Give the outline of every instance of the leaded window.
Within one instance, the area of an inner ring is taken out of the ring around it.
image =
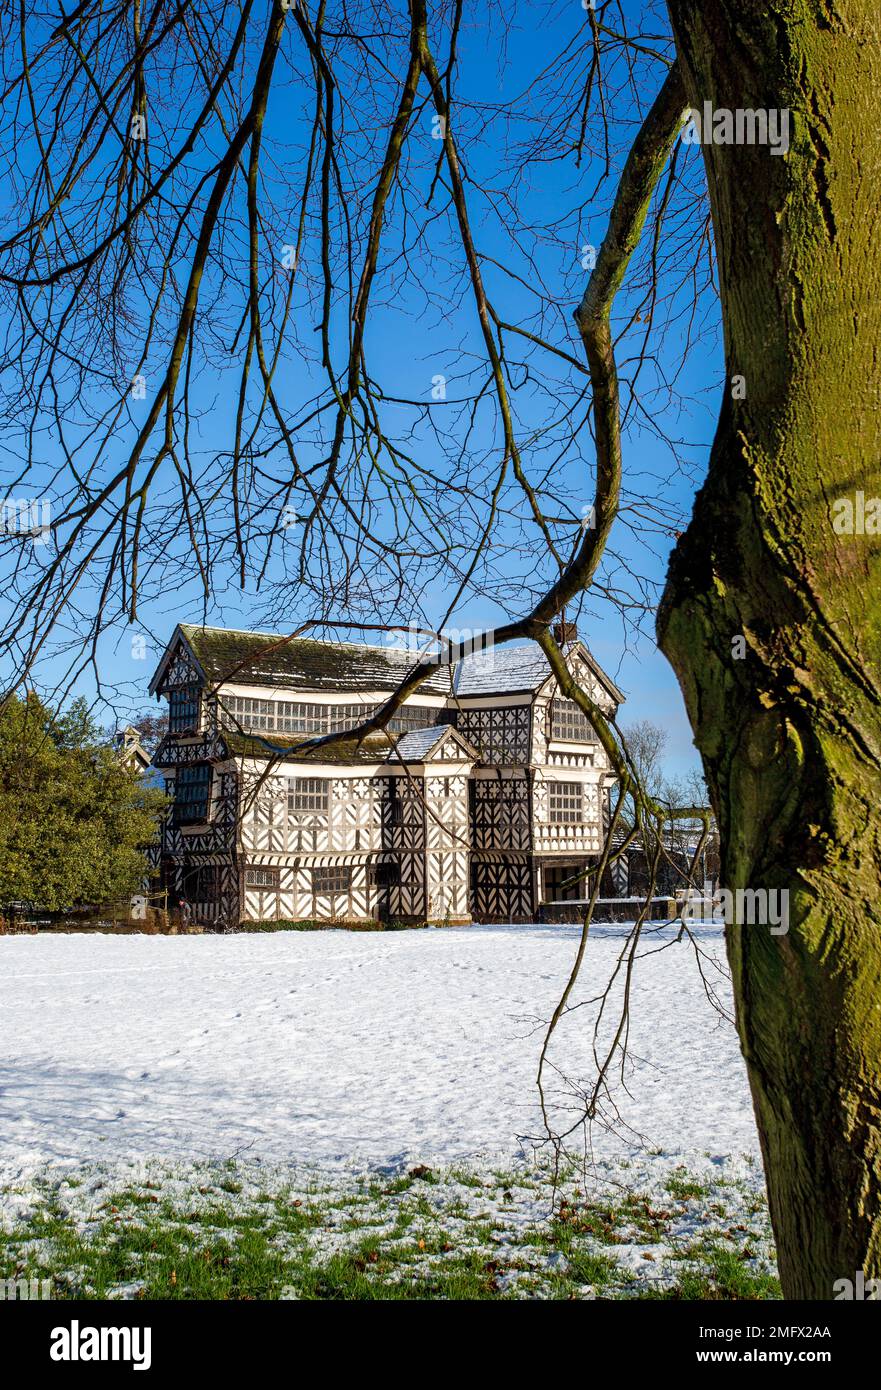
[[[173,809],[173,818],[176,824],[184,824],[201,822],[207,820],[210,801],[212,768],[209,763],[195,763],[181,766],[177,769],[175,785],[175,797]]]
[[[344,731],[354,727],[372,714],[377,706],[363,704],[331,705],[309,702],[261,699],[250,697],[222,695],[220,700],[222,724],[227,727],[282,733],[311,733],[324,734]]]
[[[557,696],[553,699],[551,713],[551,738],[562,741],[588,743],[596,742],[597,737],[589,718],[574,701]]]
[[[275,726],[274,715],[274,701],[255,698],[244,697],[228,702],[238,707],[231,712],[235,715],[235,721],[244,728],[266,731],[273,730]]]
[[[373,705],[345,705],[341,706],[325,706],[318,732],[326,732],[331,733],[347,731],[362,723],[375,713],[377,706]]]
[[[219,891],[218,865],[213,864],[195,866],[185,872],[183,884],[183,896],[185,900],[190,902],[209,903],[215,899]]]
[[[348,893],[351,885],[352,869],[344,866],[319,866],[312,869],[312,885],[314,894],[327,894]]]
[[[380,706],[374,704],[354,703],[334,705],[299,701],[263,699],[223,694],[220,698],[220,718],[222,726],[235,729],[282,733],[326,734],[344,732],[354,728],[374,715]],[[404,705],[394,716],[387,726],[390,732],[404,732],[411,729],[437,725],[448,717],[444,710],[422,705]]]
[[[245,869],[245,880],[246,886],[265,888],[278,888],[280,884],[280,872],[278,868],[262,866],[252,866]]]
[[[174,733],[181,733],[196,729],[198,723],[199,703],[199,694],[198,687],[191,686],[170,690],[169,695],[169,732]]]
[[[288,779],[288,810],[290,814],[298,815],[328,813],[330,809],[330,779],[293,777]]]
[[[391,732],[405,732],[411,730],[434,726],[445,721],[442,717],[447,713],[443,710],[428,706],[414,705],[404,705],[395,714],[386,727]]]
[[[583,821],[583,784],[579,782],[555,781],[549,784],[549,822],[554,823],[574,823]]]
[[[300,732],[311,732],[321,727],[322,710],[321,706],[289,701],[273,702],[274,722],[273,726],[277,732],[295,733]]]
[[[369,866],[369,881],[378,888],[396,886],[400,885],[401,877],[400,864],[396,861],[380,861]]]

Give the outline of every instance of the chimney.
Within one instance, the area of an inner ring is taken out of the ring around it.
[[[566,646],[578,640],[578,631],[576,623],[562,620],[553,625],[552,634],[556,642],[561,646]]]

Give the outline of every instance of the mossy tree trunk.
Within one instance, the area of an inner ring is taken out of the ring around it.
[[[764,1153],[783,1289],[786,1297],[831,1299],[835,1280],[881,1273],[881,536],[871,533],[873,510],[860,535],[858,493],[881,498],[881,144],[878,116],[881,70],[878,0],[669,0],[689,100],[696,108],[789,109],[791,146],[784,158],[761,146],[704,145],[720,273],[727,382],[708,474],[689,527],[674,552],[659,618],[659,637],[681,683],[721,829],[724,886],[789,890],[791,928],[784,936],[757,925],[727,929],[739,1025]],[[840,497],[855,503],[855,534],[838,534],[832,525]],[[744,395],[730,384],[742,375]]]

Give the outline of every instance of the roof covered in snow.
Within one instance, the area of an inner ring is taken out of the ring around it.
[[[291,638],[286,634],[253,632],[180,624],[180,632],[190,647],[207,679],[214,685],[224,681],[282,688],[343,691],[394,690],[416,665],[418,656],[412,651],[387,645],[335,642],[306,638]],[[421,690],[450,694],[451,674],[449,668],[438,668],[437,676],[429,676],[422,684]]]
[[[396,757],[408,761],[416,761],[426,757],[447,731],[448,726],[435,726],[406,731],[398,740],[395,751]]]
[[[418,652],[394,646],[329,641],[269,633],[182,624],[177,627],[150,688],[159,686],[159,678],[180,637],[186,642],[210,686],[228,683],[310,691],[358,692],[395,690],[418,664]],[[514,647],[490,646],[461,658],[452,666],[440,666],[420,683],[419,692],[466,698],[498,694],[528,693],[538,689],[552,674],[545,655],[535,642]],[[569,653],[579,652],[618,702],[625,696],[600,669],[581,640],[564,649]]]
[[[480,755],[465,737],[448,725],[438,725],[390,735],[383,733],[369,735],[359,743],[354,739],[343,739],[328,748],[325,758],[328,762],[347,764],[374,763],[420,763],[430,759],[438,745],[445,739],[454,740],[460,747],[462,761],[477,761]],[[322,761],[322,751],[314,748],[314,737],[251,733],[235,733],[224,730],[221,736],[231,754],[258,759],[280,757],[288,760],[318,763]]]
[[[454,688],[456,696],[474,696],[486,694],[523,692],[537,689],[552,674],[544,653],[536,643],[515,647],[492,647],[466,656],[457,663]]]

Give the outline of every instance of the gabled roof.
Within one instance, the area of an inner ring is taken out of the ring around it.
[[[538,690],[553,674],[544,652],[535,642],[526,646],[512,647],[491,647],[463,658],[458,664],[455,682],[455,696],[463,698],[499,694],[530,693]],[[572,656],[580,656],[617,703],[624,702],[625,695],[599,666],[583,642],[578,639],[562,649],[570,665]]]
[[[344,739],[324,754],[320,750],[308,752],[310,737],[267,734],[241,734],[223,730],[220,736],[231,755],[262,759],[277,756],[287,760],[319,763],[323,762],[347,764],[372,763],[421,763],[431,759],[443,742],[454,741],[459,747],[460,761],[480,761],[480,754],[463,735],[448,725],[440,725],[389,735],[371,734],[358,745],[354,739]]]
[[[180,639],[185,643],[209,686],[230,682],[283,689],[344,692],[393,691],[416,666],[419,654],[407,649],[361,643],[334,642],[307,638],[288,639],[285,634],[256,632],[181,624],[174,632],[149,689],[154,693]],[[461,658],[453,668],[440,666],[422,682],[418,691],[462,698],[494,694],[530,693],[538,690],[551,674],[547,659],[536,643],[514,647],[490,647]],[[600,668],[580,639],[565,648],[567,655],[579,653],[616,701],[622,702],[624,695]]]
[[[480,761],[480,753],[463,735],[449,725],[442,725],[406,731],[396,742],[394,760],[402,760],[410,762],[420,762],[437,752],[443,742],[454,742],[460,746],[461,760]]]
[[[130,724],[115,732],[113,739],[114,746],[118,760],[125,765],[136,765],[142,771],[146,771],[151,765],[151,755],[142,744],[140,732]]]
[[[485,694],[527,692],[537,688],[548,676],[550,669],[541,648],[535,642],[525,646],[511,647],[490,647],[482,651],[472,653],[461,659],[457,665],[454,689],[456,696],[477,696]]]
[[[395,690],[417,663],[417,654],[407,649],[361,643],[346,643],[304,638],[288,639],[285,634],[253,632],[182,624],[177,627],[151,687],[155,689],[178,636],[183,638],[211,686],[225,681],[282,688],[337,691]],[[450,668],[438,668],[437,674],[428,677],[419,689],[440,694],[450,694],[452,683]]]
[[[626,700],[625,694],[600,666],[589,650],[579,638],[574,642],[569,644],[562,649],[569,665],[572,669],[572,657],[579,657],[599,682],[613,698],[617,705]],[[556,688],[556,680],[548,664],[545,673],[545,681]]]

